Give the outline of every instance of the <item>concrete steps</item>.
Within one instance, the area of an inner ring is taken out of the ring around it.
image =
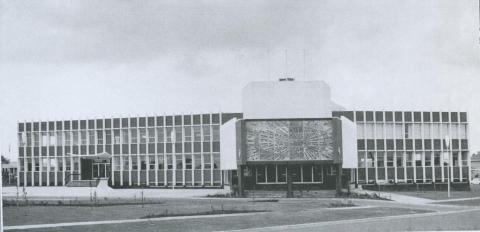
[[[321,190],[301,191],[297,190],[293,192],[293,196],[296,198],[330,198],[335,196],[335,190]],[[284,190],[273,191],[259,190],[245,190],[246,197],[255,198],[286,198],[288,193]]]
[[[67,187],[97,187],[99,183],[99,180],[73,180],[66,184]]]

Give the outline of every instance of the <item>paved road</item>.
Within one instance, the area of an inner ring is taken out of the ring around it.
[[[325,222],[290,225],[247,229],[241,230],[229,230],[232,232],[245,232],[254,231],[258,232],[277,231],[293,231],[297,232],[318,231],[347,231],[351,232],[376,231],[423,231],[456,230],[480,230],[480,208],[456,211],[440,212],[423,214],[407,215],[392,216],[372,218]]]

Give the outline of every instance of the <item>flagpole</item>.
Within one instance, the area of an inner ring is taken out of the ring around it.
[[[447,176],[448,176],[447,188],[448,194],[447,192],[448,197],[449,199],[451,195],[450,190],[450,169],[452,157],[451,156],[451,152],[450,145],[451,147],[450,141],[452,140],[450,140],[448,135],[446,135],[445,137],[445,141],[447,148],[448,156],[448,161],[447,172],[448,172]]]

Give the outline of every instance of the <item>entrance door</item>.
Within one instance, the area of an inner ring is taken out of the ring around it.
[[[92,174],[94,178],[108,178],[110,173],[110,164],[106,163],[94,163],[93,165]]]
[[[82,167],[81,174],[81,179],[84,180],[91,180],[93,176],[92,177],[93,171],[92,172],[93,165],[93,161],[89,159],[81,159],[81,169]]]

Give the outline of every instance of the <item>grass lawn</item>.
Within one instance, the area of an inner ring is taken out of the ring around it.
[[[295,204],[278,202],[253,202],[251,199],[245,198],[242,199],[162,199],[162,202],[154,204],[136,205],[127,204],[113,205],[107,205],[99,207],[93,206],[70,206],[64,204],[60,206],[56,205],[35,205],[15,207],[14,205],[3,208],[5,225],[39,224],[46,223],[74,222],[83,221],[126,219],[133,219],[145,217],[149,215],[162,215],[167,216],[172,215],[201,214],[207,212],[218,210],[243,211],[287,211],[292,212],[299,211],[303,209],[320,208],[328,208],[342,203],[342,199],[311,200],[306,203],[299,203]]]
[[[79,206],[23,206],[18,208],[14,206],[4,207],[4,225],[16,225],[37,224],[70,222],[91,221],[125,219],[137,219],[145,217],[149,215],[165,215],[200,214],[211,211],[227,210],[236,211],[269,211],[265,213],[242,216],[241,218],[246,219],[250,218],[248,223],[266,223],[262,221],[258,222],[259,217],[267,217],[270,221],[265,226],[272,225],[273,222],[282,224],[287,222],[296,223],[313,222],[327,220],[339,220],[347,218],[362,218],[372,216],[378,216],[404,214],[427,212],[423,210],[414,210],[397,208],[379,207],[358,209],[352,208],[337,210],[332,210],[328,209],[341,205],[350,206],[351,202],[347,200],[335,199],[317,199],[293,200],[285,200],[281,199],[277,202],[254,202],[250,199],[163,199],[164,204],[132,205],[124,205],[95,207]],[[227,220],[225,217],[219,221]]]
[[[430,212],[426,210],[387,207],[353,208],[337,209],[333,210],[328,208],[332,202],[328,200],[321,200],[274,202],[256,203],[245,201],[212,201],[212,206],[216,208],[223,202],[224,206],[235,207],[241,209],[269,209],[271,212],[237,215],[232,217],[210,218],[200,218],[180,220],[153,221],[118,224],[110,224],[86,226],[56,227],[41,229],[35,231],[110,231],[114,232],[129,231],[212,231],[256,228],[280,225],[285,225],[364,218],[394,215],[412,214]],[[125,205],[90,208],[86,207],[64,207],[50,206],[46,207],[40,206],[20,207],[16,213],[16,207],[7,207],[7,214],[12,214],[5,218],[5,225],[51,223],[73,221],[104,220],[109,219],[130,219],[139,218],[151,211],[162,212],[163,208],[156,208],[162,205],[149,205],[144,208]],[[193,212],[197,210],[208,210],[211,206],[209,201],[188,200],[184,203],[175,201],[167,203],[176,205],[171,210]],[[27,217],[20,214],[28,211]],[[29,219],[29,223],[24,222]]]

